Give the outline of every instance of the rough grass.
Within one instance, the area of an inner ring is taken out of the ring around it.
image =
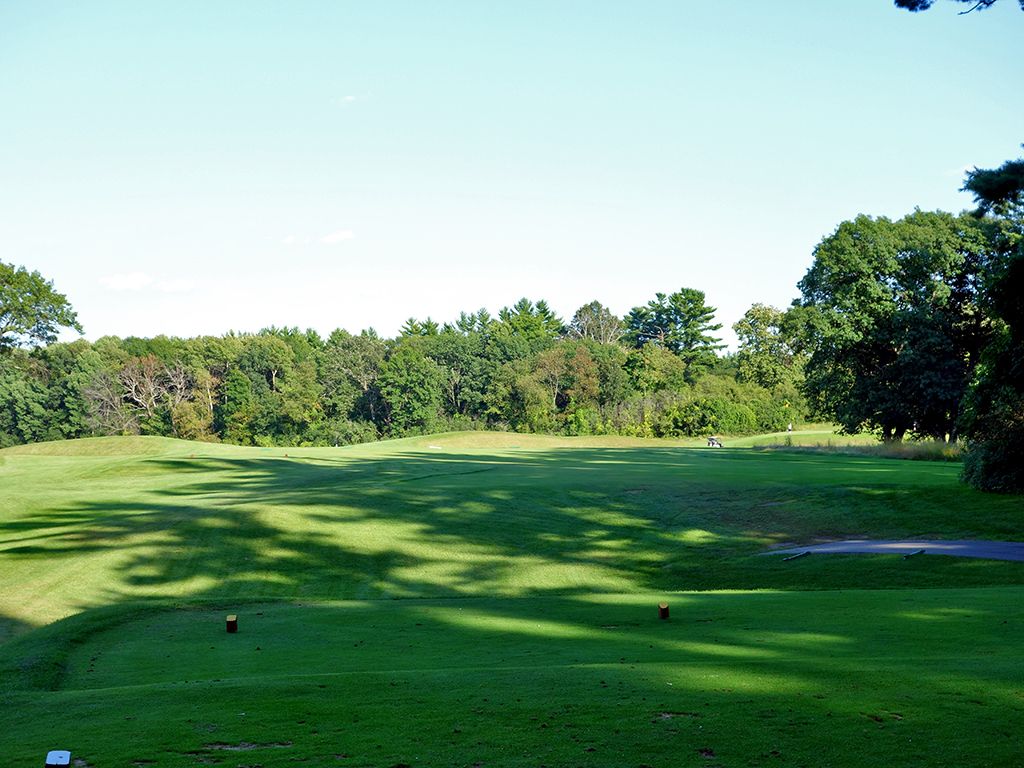
[[[958,483],[956,465],[837,454],[699,448],[690,443],[474,433],[433,436],[340,449],[251,449],[150,438],[108,438],[0,450],[0,683],[0,751],[6,764],[35,764],[48,749],[69,748],[89,765],[553,765],[877,765],[932,765],[937,755],[961,765],[1013,764],[1022,717],[1024,672],[1016,646],[1024,602],[1024,564],[936,557],[836,556],[792,561],[758,555],[769,546],[848,536],[1021,539],[1021,497],[986,496]],[[241,614],[239,635],[223,633],[224,614]],[[721,588],[787,590],[783,592],[694,593]],[[672,620],[658,622],[655,605],[670,601]]]
[[[824,452],[880,458],[937,461],[962,461],[962,446],[933,440],[907,441],[885,444],[872,434],[839,435],[830,424],[811,424],[792,432],[780,432],[728,439],[730,447],[753,447],[765,449]]]
[[[763,449],[802,452],[828,453],[868,457],[923,461],[962,462],[964,453],[962,445],[952,444],[939,441],[921,441],[885,444],[877,443],[868,445],[862,444],[837,445],[829,444],[801,444],[786,440],[776,442],[767,442],[757,446]]]
[[[829,424],[807,424],[791,432],[785,431],[740,437],[730,437],[727,441],[728,447],[793,447],[842,448],[852,446],[868,446],[877,445],[879,441],[874,435],[867,433],[852,435],[839,434],[834,426]]]

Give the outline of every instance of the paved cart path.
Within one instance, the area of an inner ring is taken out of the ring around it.
[[[943,555],[1017,561],[1024,561],[1024,542],[985,541],[965,540],[943,540],[939,541],[919,539],[897,540],[879,540],[859,539],[833,542],[773,550],[762,554],[792,555],[804,552],[819,553],[881,553],[904,554],[924,550],[924,554]]]

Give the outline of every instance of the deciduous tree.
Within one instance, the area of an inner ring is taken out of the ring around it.
[[[792,341],[784,330],[785,313],[778,309],[761,303],[755,303],[733,327],[739,341],[739,349],[736,355],[739,380],[751,382],[770,390],[785,384],[791,384],[799,377],[803,362],[792,346]]]
[[[815,410],[853,432],[872,427],[886,440],[899,440],[909,432],[932,437],[955,439],[961,401],[990,328],[978,296],[979,280],[991,256],[990,228],[972,217],[918,211],[897,222],[863,216],[843,223],[816,247],[814,264],[799,284],[803,297],[791,311],[802,328],[802,341],[808,354],[805,390]]]
[[[13,347],[54,342],[59,329],[67,327],[82,332],[82,328],[66,296],[54,290],[52,282],[47,280],[37,271],[29,272],[26,268],[0,262],[0,351]]]
[[[429,431],[439,419],[442,396],[443,375],[437,364],[425,355],[420,338],[409,337],[397,343],[381,365],[378,383],[386,411],[384,417],[388,432],[394,436]]]

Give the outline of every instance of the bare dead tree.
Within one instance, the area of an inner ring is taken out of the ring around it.
[[[152,419],[158,415],[158,410],[167,394],[166,368],[154,355],[138,358],[132,358],[120,371],[119,378],[124,390],[125,400],[134,407],[142,411],[147,419]]]
[[[119,377],[107,371],[100,371],[82,391],[88,410],[87,422],[95,432],[108,435],[125,434],[138,434],[140,430],[136,411],[126,404],[124,398],[124,390]]]
[[[625,330],[622,320],[598,302],[594,301],[579,308],[569,325],[569,335],[581,339],[590,339],[603,344],[611,344],[619,342],[624,334]]]

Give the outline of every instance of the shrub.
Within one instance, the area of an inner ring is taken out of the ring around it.
[[[1006,493],[1024,492],[1024,395],[1007,390],[996,401],[993,407],[977,425],[964,459],[963,480],[982,490]]]

